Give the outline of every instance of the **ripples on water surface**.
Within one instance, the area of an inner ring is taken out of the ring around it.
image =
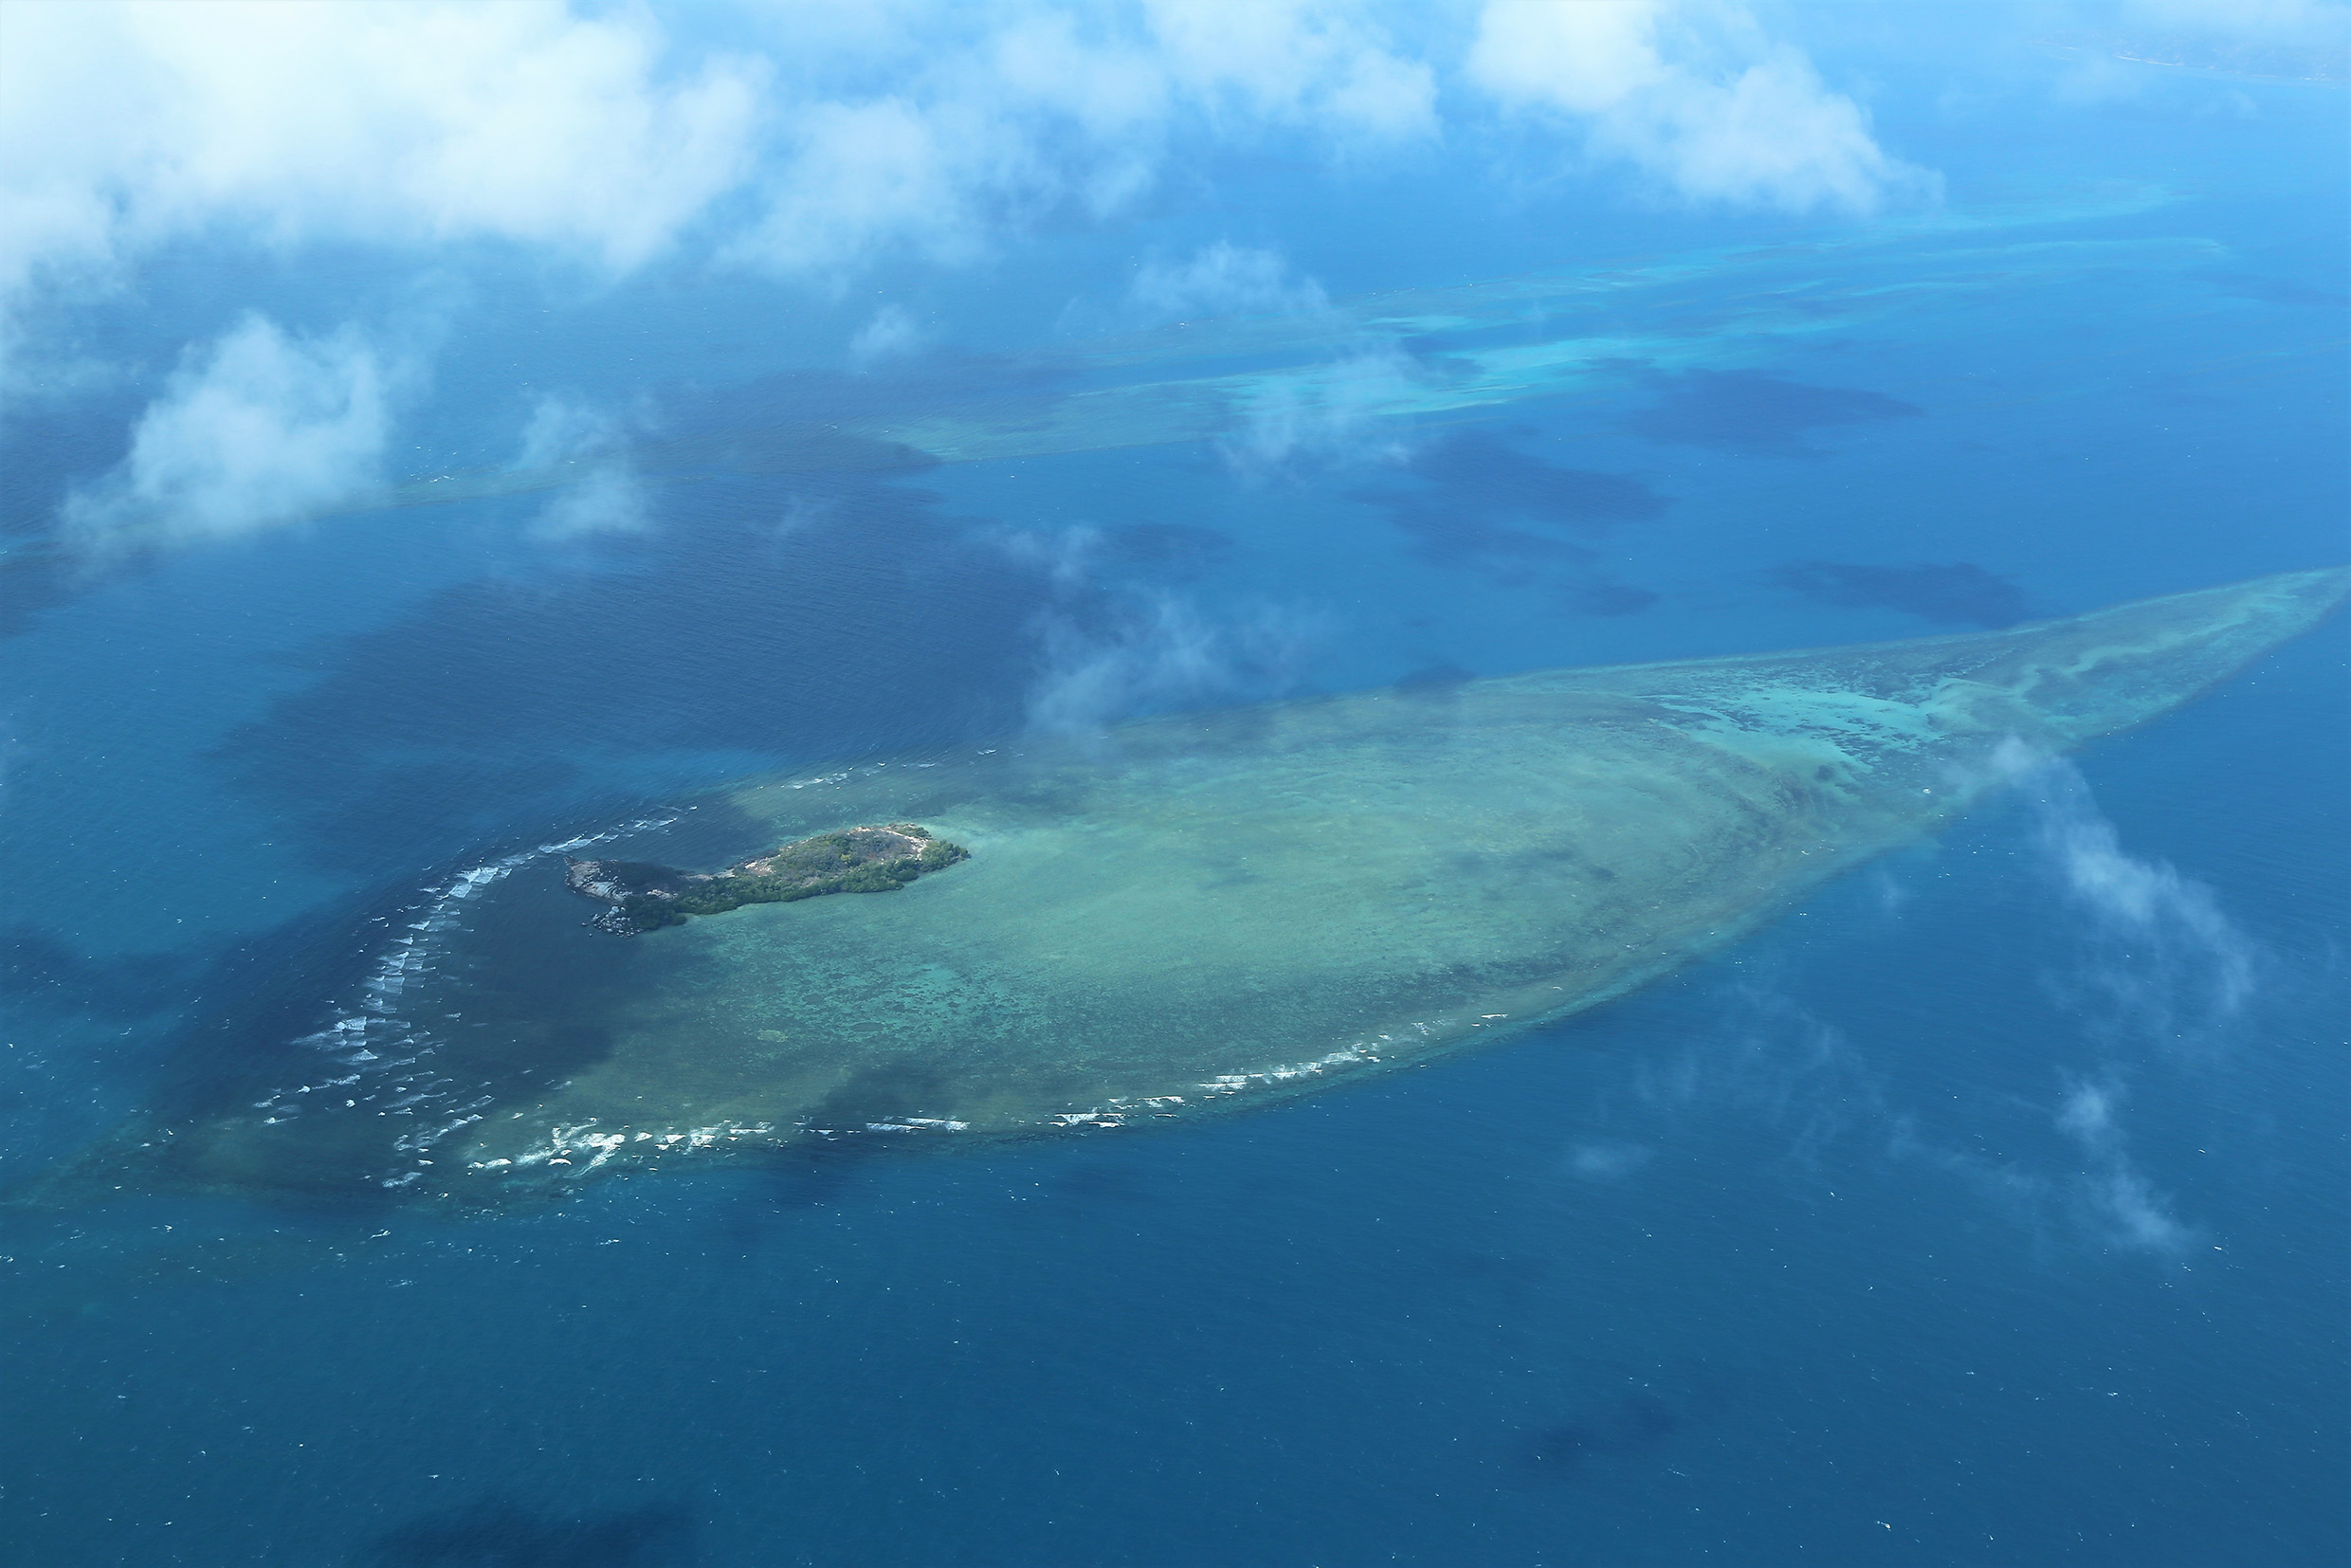
[[[9,429],[6,1176],[26,1184],[156,1103],[300,1117],[337,1095],[414,1122],[331,1204],[143,1194],[6,1213],[1,1531],[12,1559],[62,1563],[2328,1562],[2343,1544],[2342,990],[2345,629],[2331,624],[2194,707],[2038,773],[1940,838],[1816,889],[1775,926],[1629,998],[1481,1050],[1238,1117],[1101,1119],[1034,1145],[789,1146],[772,1161],[616,1179],[489,1220],[431,1217],[390,1187],[474,1138],[512,1083],[587,1076],[656,945],[582,934],[554,858],[628,831],[629,852],[710,868],[824,820],[720,807],[720,783],[1087,739],[1125,718],[1386,688],[1433,710],[1508,672],[1972,631],[2342,558],[2341,94],[2252,72],[1990,122],[1930,117],[1944,79],[1912,61],[1876,107],[1879,136],[1944,173],[1945,201],[1868,221],[1695,211],[1486,184],[1464,147],[1400,173],[1204,164],[1219,202],[1121,218],[1118,245],[1048,228],[975,271],[862,284],[842,305],[666,264],[589,298],[541,298],[512,259],[462,261],[479,274],[376,491],[283,527],[91,561],[53,528],[60,495],[109,469],[180,348],[249,305],[317,331],[407,301],[407,271],[348,257],[263,277],[223,241],[154,259],[147,303],[92,305],[90,351],[150,368],[24,410]],[[1249,309],[1134,317],[1136,264],[1262,237],[1288,258]],[[501,1065],[470,1048],[472,962],[510,977],[509,1010],[550,1032]],[[609,413],[576,462],[515,456],[546,388]],[[907,358],[847,357],[881,287],[926,311]],[[729,914],[720,936],[878,921],[886,898]],[[924,1114],[898,1093],[859,1121]]]

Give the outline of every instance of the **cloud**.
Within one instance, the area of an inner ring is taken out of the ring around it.
[[[2053,1120],[2058,1130],[2072,1139],[2081,1152],[2085,1167],[2072,1183],[2072,1196],[2092,1226],[2116,1245],[2145,1251],[2169,1252],[2180,1250],[2196,1239],[2196,1232],[2173,1217],[2167,1200],[2130,1158],[2119,1118],[2120,1090],[2111,1080],[2104,1082],[2072,1081]]]
[[[1573,1144],[1567,1152],[1566,1168],[1575,1176],[1593,1182],[1611,1182],[1620,1180],[1635,1174],[1653,1160],[1657,1151],[1651,1147],[1631,1143],[1604,1140]]]
[[[1393,345],[1376,343],[1303,370],[1268,375],[1252,388],[1239,409],[1240,428],[1222,448],[1229,463],[1243,472],[1263,476],[1293,465],[1334,465],[1402,462],[1411,452],[1406,435],[1388,421],[1419,406],[1430,372],[1415,358]]]
[[[1481,15],[1467,64],[1467,77],[1507,110],[1576,127],[1590,156],[1633,168],[1665,190],[1694,203],[1783,209],[1868,210],[1891,199],[1932,194],[1934,179],[1886,154],[1872,137],[1868,113],[1850,98],[1829,90],[1801,51],[1768,38],[1750,11],[1734,0],[1491,0]]]
[[[1317,315],[1330,310],[1328,296],[1317,280],[1296,274],[1279,248],[1241,246],[1221,239],[1180,258],[1158,257],[1146,261],[1136,270],[1121,299],[1108,305],[1087,298],[1073,299],[1061,313],[1056,331],[1063,337],[1082,337],[1139,331],[1174,324],[1185,325],[1220,317]]]
[[[1294,686],[1321,633],[1317,617],[1268,605],[1228,619],[1212,619],[1184,598],[1155,593],[1122,605],[1106,624],[1088,625],[1061,612],[1042,616],[1037,629],[1043,667],[1030,685],[1026,707],[1030,728],[1048,733],[1088,735],[1139,713],[1277,696]]]
[[[119,285],[157,247],[199,236],[247,246],[505,245],[609,279],[672,256],[755,269],[839,293],[858,269],[889,261],[962,266],[1043,226],[1106,222],[1205,167],[1205,155],[1243,148],[1354,168],[1434,144],[1499,101],[1510,112],[1566,117],[1604,156],[1631,160],[1703,199],[1780,206],[1866,206],[1909,177],[1871,141],[1863,114],[1732,4],[1489,6],[1467,55],[1471,95],[1447,92],[1472,12],[1306,0],[1211,7],[1180,0],[970,8],[916,0],[852,8],[782,4],[724,13],[519,0],[494,5],[380,0],[298,7],[223,0],[70,4],[17,0],[0,67],[0,359],[13,359],[45,306]],[[1148,269],[1140,290],[1180,308],[1311,309],[1314,285],[1268,271],[1265,253],[1216,246],[1190,261]]]
[[[1128,294],[1137,314],[1154,322],[1229,315],[1310,314],[1328,309],[1328,299],[1321,285],[1310,278],[1293,278],[1285,259],[1276,249],[1242,247],[1220,240],[1181,262],[1152,262],[1139,268]]]
[[[1617,1080],[1595,1091],[1557,1167],[1563,1176],[1595,1186],[1635,1179],[1655,1163],[1660,1150],[1722,1141],[1723,1128],[1743,1123],[1773,1130],[1785,1167],[1826,1175],[1834,1186],[1868,1177],[1906,1165],[1940,1171],[2005,1209],[2035,1232],[2085,1237],[2134,1251],[2169,1254],[2198,1238],[2132,1156],[2124,1125],[2123,1072],[2112,1062],[2063,1077],[2058,1103],[2038,1103],[2029,1091],[1978,1083],[1964,1107],[1943,1103],[1956,1083],[1940,1083],[1930,1101],[1913,1104],[1898,1061],[1880,1066],[1847,1031],[1813,1016],[1795,997],[1749,981],[1733,986],[1708,1010],[1713,1027],[1680,1031],[1677,1043],[1630,1058]],[[2029,1127],[2009,1120],[2016,1116],[2062,1137],[2027,1155],[1987,1152],[2035,1149]],[[1979,1065],[1996,1069],[1996,1056],[1986,1054]]]
[[[2088,106],[2127,100],[2168,104],[2198,116],[2222,115],[2250,119],[2262,113],[2258,100],[2229,83],[2229,77],[2247,75],[2342,83],[2351,79],[2351,11],[2336,0],[2124,0],[2122,5],[2069,6],[2039,20],[2061,25],[2033,41],[2069,51],[2054,89],[2060,102]],[[2149,64],[2184,68],[2149,71]],[[2216,73],[2198,82],[2195,72]]]
[[[128,454],[115,472],[69,495],[61,518],[67,537],[95,549],[223,538],[338,508],[379,484],[394,399],[410,375],[404,364],[388,359],[352,327],[319,338],[290,336],[266,317],[252,313],[211,346],[190,354],[134,428]]]
[[[1900,173],[1870,142],[1859,111],[1732,7],[1412,9],[1335,0],[1264,0],[1247,7],[1155,0],[960,7],[919,0],[857,7],[782,5],[718,11],[549,1],[354,0],[333,6],[17,0],[0,54],[0,378],[12,395],[144,374],[137,365],[89,365],[76,308],[133,284],[153,257],[199,245],[231,266],[259,251],[300,261],[338,246],[447,278],[492,255],[576,289],[664,264],[745,268],[840,298],[861,268],[974,264],[1030,232],[1103,224],[1207,179],[1218,157],[1239,151],[1342,168],[1388,166],[1505,108],[1568,117],[1594,140],[1662,157],[1693,191],[1770,205],[1852,204]],[[381,353],[280,335],[281,388],[247,404],[279,410],[289,450],[210,459],[171,445],[176,405],[151,410],[124,474],[84,488],[69,509],[82,530],[116,531],[141,507],[189,538],[231,531],[321,504],[385,450],[393,366]],[[1228,455],[1242,467],[1394,460],[1405,447],[1380,421],[1412,409],[1437,367],[1373,343],[1262,386]],[[1125,302],[1145,316],[1317,311],[1324,296],[1272,250],[1220,241],[1143,265]],[[910,317],[885,307],[854,335],[850,363],[868,369],[918,346]],[[550,525],[573,531],[621,525],[633,506],[617,472]],[[299,362],[349,384],[346,406],[302,397]],[[1573,68],[1555,82],[1509,48],[1514,27]],[[1588,37],[1542,34],[1550,11],[1619,17]],[[1472,22],[1480,29],[1467,78],[1456,78]],[[182,331],[244,333],[228,316]]]
[[[599,465],[584,480],[549,503],[532,526],[533,536],[546,539],[568,539],[591,536],[645,533],[652,526],[642,479],[629,465],[617,462]]]
[[[1562,1174],[1592,1182],[1625,1180],[1641,1173],[1664,1151],[1713,1138],[1709,1125],[1751,1123],[1772,1128],[1784,1141],[1784,1156],[1794,1166],[1809,1167],[1849,1141],[1887,1147],[1904,1136],[1904,1120],[1887,1102],[1881,1077],[1843,1030],[1811,1014],[1795,998],[1768,985],[1740,983],[1724,988],[1699,1027],[1677,1030],[1673,1040],[1630,1058],[1617,1080],[1595,1093],[1577,1136],[1562,1149]]]
[[[1945,1074],[1918,1076],[1916,1049],[1886,1051],[1811,1015],[1796,998],[1750,979],[1723,987],[1706,1006],[1713,1028],[1676,1030],[1674,1044],[1628,1057],[1617,1082],[1599,1088],[1560,1153],[1560,1175],[1595,1185],[1638,1176],[1644,1152],[1690,1145],[1709,1120],[1737,1118],[1778,1130],[1792,1163],[1834,1169],[1863,1155],[1940,1171],[2006,1210],[2036,1235],[2076,1249],[2086,1243],[2163,1261],[2202,1241],[2201,1232],[2133,1148],[2130,1086],[2140,1076],[2189,1065],[2174,1055],[2142,1067],[2133,1058],[2175,1042],[2178,1032],[2238,1019],[2253,1002],[2261,974],[2259,955],[2207,889],[2161,863],[2126,853],[2072,765],[2012,740],[1994,758],[2000,773],[2029,794],[2032,842],[2050,893],[2040,918],[2056,917],[2057,933],[2038,932],[2032,950],[2056,954],[2064,971],[2057,1009],[2036,1027],[2031,1009],[2010,1008],[2002,1031],[2025,1030],[2025,1040],[1962,1053],[1971,1066],[1965,1084]],[[2174,1113],[2208,1121],[2220,1103],[2208,1079],[2167,1075]],[[1888,1050],[1909,1030],[1897,1010],[1877,1014]],[[2047,1095],[2051,1051],[2074,1056]]]
[[[1039,666],[1030,684],[1025,704],[1030,728],[1045,733],[1089,736],[1138,713],[1278,696],[1293,688],[1326,630],[1319,615],[1291,607],[1262,605],[1214,618],[1182,596],[1149,587],[1116,588],[1096,580],[1095,566],[1106,549],[1118,554],[1118,536],[1076,528],[1057,535],[1018,532],[1000,537],[998,545],[1025,568],[1042,572],[1054,588],[1057,602],[1033,619]]]
[[[319,240],[415,244],[485,238],[546,247],[611,270],[641,265],[745,173],[764,70],[757,62],[722,54],[680,70],[660,29],[642,9],[582,17],[555,0],[516,0],[494,6],[349,3],[321,7],[254,4],[28,4],[10,5],[0,95],[0,293],[14,295],[30,283],[101,280],[143,248],[221,224],[277,246]]]
[[[2210,1040],[2239,1017],[2257,993],[2262,954],[2224,910],[2210,886],[2184,877],[2168,863],[2133,856],[2123,849],[2118,830],[2100,811],[2078,767],[2011,739],[1996,753],[1993,763],[2033,799],[2038,844],[2050,871],[2076,908],[2086,916],[2091,951],[2071,981],[2090,998],[2083,1012],[2109,1036],[2133,1033],[2172,1044]]]
[[[538,398],[523,431],[521,448],[512,467],[526,472],[560,467],[578,469],[578,478],[551,499],[532,524],[532,534],[543,539],[564,539],[599,535],[645,533],[652,526],[644,483],[628,455],[622,425],[581,401],[552,393]]]
[[[610,450],[619,437],[614,422],[580,400],[556,394],[543,394],[534,402],[532,413],[522,431],[520,448],[512,466],[517,471],[533,471],[568,464]]]
[[[2269,65],[2325,65],[2325,73],[2340,81],[2343,73],[2342,56],[2351,46],[2351,13],[2337,0],[2125,0],[2118,16],[2101,8],[2103,21],[2120,21],[2141,31],[2160,28],[2162,39],[2185,53],[2203,53],[2204,59],[2183,59],[2182,64],[2257,70]],[[2324,52],[2334,58],[2324,62],[2311,58]]]
[[[1109,216],[1158,186],[1180,140],[1241,147],[1286,135],[1342,163],[1443,136],[1438,62],[1459,48],[1449,16],[1413,18],[1415,37],[1393,38],[1368,6],[1280,0],[1231,8],[1162,0],[1103,6],[764,8],[738,15],[714,49],[644,8],[576,9],[559,0],[288,7],[227,0],[92,4],[18,0],[0,64],[0,293],[109,275],[148,246],[226,224],[274,245],[351,241],[397,245],[487,239],[546,248],[614,273],[644,265],[704,224],[733,259],[779,270],[833,269],[883,251],[963,261],[1048,212]],[[1551,109],[1589,122],[1595,142],[1668,172],[1693,194],[1777,205],[1866,205],[1902,172],[1873,145],[1859,107],[1822,87],[1799,53],[1770,42],[1736,6],[1628,2],[1486,8],[1469,53],[1468,79],[1514,109]]]
[[[990,236],[986,198],[1028,195],[1042,206],[1048,194],[1019,188],[1048,176],[980,116],[972,116],[962,104],[927,107],[895,99],[870,102],[810,104],[796,119],[793,152],[783,171],[767,181],[767,220],[727,250],[728,260],[785,272],[832,271],[886,248],[904,249],[936,264],[957,264],[983,255]]]
[[[780,276],[838,294],[857,270],[887,260],[962,266],[1047,222],[1098,223],[1130,210],[1197,148],[1255,146],[1285,137],[1308,155],[1343,160],[1438,134],[1435,69],[1399,50],[1357,6],[1284,0],[1213,10],[1179,4],[758,8],[728,17],[527,0],[283,6],[222,0],[67,4],[11,4],[0,69],[0,372],[21,387],[61,387],[77,351],[57,311],[118,290],[151,253],[194,237],[284,253],[346,243],[399,251],[484,243],[520,248],[599,281],[677,255]]]
[[[853,336],[848,346],[848,360],[853,369],[866,372],[881,364],[911,356],[923,347],[924,332],[912,315],[902,305],[885,304]]]
[[[986,12],[955,8],[907,7],[838,38],[841,75],[875,82],[870,91],[842,91],[835,83],[778,97],[773,106],[778,153],[756,182],[764,216],[724,251],[737,264],[828,280],[880,254],[910,254],[939,264],[959,264],[988,255],[1008,237],[1061,214],[1097,221],[1128,209],[1157,186],[1178,137],[1239,146],[1292,134],[1337,158],[1432,137],[1437,130],[1435,74],[1428,64],[1406,58],[1353,7],[1268,0],[1242,8],[1148,1],[1139,5]],[[806,54],[801,38],[777,41]],[[795,31],[807,13],[785,13]]]
[[[1216,117],[1264,119],[1279,122],[1328,124],[1372,143],[1428,137],[1436,131],[1436,82],[1430,65],[1399,55],[1379,29],[1361,18],[1362,7],[1313,4],[1306,0],[1268,0],[1244,7],[1202,5],[1187,0],[1145,0],[1150,31],[1172,80]]]
[[[832,269],[887,249],[957,263],[1046,211],[1116,212],[1153,187],[1179,133],[1232,145],[1294,131],[1338,155],[1436,134],[1436,76],[1351,7],[1264,0],[1244,9],[1160,3],[977,10],[946,5],[763,8],[734,18],[727,48],[696,47],[645,8],[576,9],[559,0],[507,0],[496,5],[357,0],[322,8],[190,0],[93,4],[25,0],[9,7],[8,49],[0,55],[0,293],[110,273],[145,247],[224,223],[280,246],[320,240],[404,245],[489,239],[547,248],[611,272],[661,256],[727,198],[748,198],[757,216],[746,228],[730,213],[729,256],[775,270]]]

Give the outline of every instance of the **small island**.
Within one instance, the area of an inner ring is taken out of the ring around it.
[[[884,826],[866,826],[812,836],[713,874],[692,873],[651,863],[567,859],[566,884],[573,891],[611,906],[588,923],[614,934],[631,935],[683,923],[691,916],[716,915],[750,903],[785,903],[830,894],[895,892],[920,877],[969,858],[969,852],[914,824],[895,823]]]

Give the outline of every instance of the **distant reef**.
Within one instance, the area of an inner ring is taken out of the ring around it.
[[[692,873],[651,863],[567,859],[567,885],[574,892],[611,906],[589,922],[601,929],[627,936],[683,923],[689,917],[720,914],[746,904],[783,903],[838,893],[895,892],[923,875],[970,858],[962,847],[934,838],[924,828],[907,822],[862,827],[811,836],[715,873]]]

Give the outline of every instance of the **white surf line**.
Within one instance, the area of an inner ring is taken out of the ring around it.
[[[1314,1077],[1332,1070],[1382,1061],[1378,1046],[1367,1041],[1362,1041],[1306,1062],[1279,1065],[1255,1071],[1219,1075],[1196,1086],[1212,1097],[1233,1095],[1253,1086],[1267,1086]],[[1427,1032],[1430,1026],[1415,1024],[1415,1028]],[[1390,1041],[1392,1037],[1383,1035],[1381,1041]]]
[[[624,1129],[611,1132],[595,1132],[601,1119],[592,1118],[585,1122],[552,1127],[545,1141],[513,1158],[469,1162],[469,1169],[480,1171],[520,1169],[538,1166],[569,1167],[569,1175],[583,1175],[606,1164],[627,1147],[639,1158],[716,1149],[749,1139],[766,1138],[776,1132],[774,1123],[723,1121],[680,1130]],[[635,1149],[636,1144],[650,1144],[650,1148]]]
[[[550,1174],[579,1177],[618,1159],[640,1166],[670,1155],[687,1155],[759,1143],[779,1147],[803,1134],[831,1140],[866,1133],[922,1134],[957,1133],[970,1130],[967,1122],[953,1118],[906,1116],[838,1128],[815,1126],[806,1120],[783,1130],[771,1121],[723,1121],[680,1128],[642,1128],[631,1125],[609,1132],[597,1131],[602,1119],[552,1126],[544,1140],[518,1156],[468,1161],[466,1168],[474,1172],[518,1174],[542,1167]]]
[[[402,913],[421,915],[384,946],[362,982],[355,1002],[336,1005],[327,1026],[295,1041],[334,1058],[333,1067],[351,1070],[276,1091],[251,1107],[264,1113],[263,1124],[276,1124],[313,1111],[356,1111],[373,1105],[379,1115],[443,1118],[393,1140],[393,1150],[423,1164],[425,1151],[481,1118],[492,1098],[482,1094],[460,1105],[468,1089],[447,1076],[436,1076],[429,1062],[447,1041],[431,1028],[402,1013],[399,1005],[410,980],[435,972],[448,934],[460,927],[468,901],[534,861],[674,825],[683,813],[635,820],[601,832],[540,845],[461,870],[446,883],[425,886],[426,902]],[[422,1173],[384,1172],[374,1178],[387,1189],[407,1186]]]
[[[1305,1062],[1278,1065],[1254,1071],[1219,1075],[1194,1085],[1205,1101],[1228,1097],[1254,1087],[1267,1087],[1319,1076],[1331,1071],[1381,1061],[1378,1046],[1369,1041],[1362,1041]],[[1086,1110],[1053,1113],[1043,1125],[1057,1128],[1117,1128],[1139,1114],[1172,1119],[1188,1102],[1184,1095],[1164,1094],[1145,1097],[1120,1097]],[[1425,1034],[1431,1030],[1428,1024],[1413,1025]]]

